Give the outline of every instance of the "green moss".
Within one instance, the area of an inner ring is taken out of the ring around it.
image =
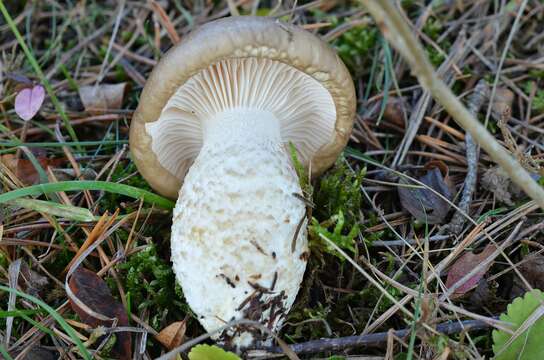
[[[529,71],[529,76],[536,79],[543,80],[544,80],[544,70],[540,69],[533,69]]]
[[[532,106],[532,110],[537,113],[540,114],[540,113],[544,113],[544,90],[537,90],[536,94],[533,100]]]
[[[422,30],[424,34],[426,34],[429,38],[436,41],[443,32],[443,25],[441,21],[435,18],[431,17],[425,22],[425,23]]]
[[[369,232],[365,234],[365,242],[366,242],[370,245],[375,241],[383,239],[387,232],[387,230],[381,230],[379,231],[375,231]],[[363,230],[377,225],[381,222],[380,221],[379,217],[373,212],[368,212],[367,217],[368,225],[364,226]]]
[[[362,199],[360,188],[361,184],[366,172],[366,168],[357,171],[353,171],[348,167],[345,159],[341,158],[336,162],[335,166],[322,177],[314,197],[315,206],[314,215],[319,221],[324,221],[329,219],[333,216],[337,216],[342,212],[345,226],[351,227],[358,222]]]
[[[334,40],[332,44],[335,49],[344,62],[352,72],[356,72],[357,69],[361,68],[360,64],[362,63],[365,57],[370,60],[371,51],[377,43],[379,33],[378,29],[374,27],[356,26],[345,32],[341,36]]]
[[[345,258],[340,254],[327,242],[322,237],[322,236],[330,240],[341,249],[354,253],[355,251],[355,239],[359,232],[359,226],[356,224],[350,228],[346,228],[343,212],[339,211],[338,215],[334,215],[329,219],[323,222],[318,222],[316,218],[312,218],[311,226],[309,226],[310,245],[313,249],[318,249],[334,255],[343,260]]]
[[[303,194],[306,198],[311,201],[313,194],[313,187],[309,180],[308,171],[304,167],[300,161],[299,161],[295,145],[293,143],[289,143],[290,151],[291,158],[296,171]]]
[[[370,307],[377,306],[378,313],[382,313],[388,310],[392,306],[394,305],[392,301],[388,298],[386,296],[382,296],[383,294],[379,289],[373,286],[369,286],[361,291],[360,293],[363,303]],[[385,290],[396,299],[400,299],[403,294],[400,290],[391,286],[386,286]]]
[[[540,89],[537,89],[534,96],[531,109],[534,114],[532,115],[537,115],[543,113],[544,113],[544,90]],[[523,86],[523,90],[529,97],[532,92],[533,88],[535,85],[534,81],[526,81]]]
[[[315,250],[327,252],[343,259],[341,255],[327,242],[323,240],[322,236],[330,240],[339,247],[350,252],[355,252],[356,243],[355,239],[359,233],[359,216],[362,200],[360,188],[366,169],[354,171],[347,166],[345,159],[340,158],[333,168],[322,177],[314,197],[315,206],[311,223],[309,227],[310,246]]]
[[[47,262],[47,270],[51,273],[55,275],[59,275],[66,267],[74,257],[74,253],[67,248],[64,243],[64,240],[60,240],[61,244],[64,247],[54,255],[54,261]],[[63,236],[57,236],[57,239],[63,239]]]
[[[158,256],[154,245],[149,245],[147,248],[135,254],[130,256],[126,263],[119,265],[118,269],[124,273],[122,277],[124,283],[124,287],[130,302],[131,309],[141,311],[147,308],[150,312],[150,323],[157,331],[161,326],[161,320],[167,313],[170,319],[181,318],[183,313],[188,311],[187,305],[182,300],[182,294],[175,281],[175,277],[171,266]]]
[[[124,179],[123,183],[128,185],[153,192],[155,191],[153,190],[142,176],[137,172],[137,168],[133,162],[129,162],[128,164],[123,163],[119,163],[113,172],[111,178],[110,182],[118,182]],[[100,202],[100,206],[102,211],[108,210],[112,213],[117,208],[121,202],[131,203],[135,200],[119,194],[108,192],[105,193]],[[134,207],[126,206],[127,213],[128,212],[137,210],[138,204],[136,201]],[[136,173],[134,175],[129,177],[132,173]]]
[[[430,45],[424,46],[426,51],[429,59],[431,63],[435,68],[439,66],[443,63],[446,58],[446,56],[441,52],[434,47]]]
[[[9,266],[9,262],[7,257],[5,253],[0,248],[0,268],[2,268],[7,271],[7,270]]]

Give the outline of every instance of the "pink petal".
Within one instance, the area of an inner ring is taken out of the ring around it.
[[[15,110],[18,115],[23,119],[27,121],[36,115],[44,101],[45,97],[45,92],[44,87],[40,85],[37,85],[32,88],[26,88],[20,91],[17,95],[15,99]]]

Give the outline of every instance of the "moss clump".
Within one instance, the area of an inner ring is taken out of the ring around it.
[[[440,65],[445,61],[446,57],[445,53],[450,49],[451,43],[445,40],[437,44],[442,51],[440,51],[432,45],[424,46],[430,61],[434,67],[438,67]],[[428,37],[434,41],[437,41],[440,36],[444,31],[444,27],[441,21],[435,18],[430,17],[426,22],[422,30]]]
[[[544,90],[537,90],[536,94],[533,100],[532,106],[532,110],[536,112],[538,114],[544,113]]]
[[[119,163],[113,172],[110,181],[113,182],[118,182],[122,180],[124,184],[148,191],[155,192],[153,190],[142,176],[137,172],[137,168],[133,162],[129,162],[128,164]],[[126,211],[133,211],[137,210],[139,202],[131,198],[119,194],[107,192],[104,195],[100,203],[101,210],[113,212],[118,208],[121,202],[130,203],[134,203],[135,205],[126,207]],[[131,174],[135,174],[132,177]]]
[[[341,58],[351,71],[356,71],[364,61],[363,56],[371,60],[371,51],[376,44],[379,34],[378,29],[374,27],[356,26],[342,34],[342,35],[333,42],[333,45]]]
[[[187,312],[187,306],[182,300],[180,289],[176,287],[175,277],[171,266],[158,256],[154,245],[150,245],[143,250],[130,256],[127,262],[119,266],[119,270],[125,271],[124,282],[124,286],[131,308],[141,311],[147,308],[150,312],[151,316],[150,324],[156,329],[160,329],[161,325],[161,319],[168,313],[170,319],[177,318],[181,318],[183,313]]]
[[[345,159],[341,158],[329,172],[322,177],[314,197],[315,205],[314,216],[309,227],[310,245],[315,249],[327,252],[343,259],[332,246],[323,240],[322,236],[330,240],[340,248],[355,253],[355,239],[359,232],[359,219],[362,200],[360,188],[366,169],[354,171],[347,166]]]
[[[314,212],[315,217],[320,221],[324,221],[329,219],[333,216],[337,216],[342,212],[345,226],[351,227],[358,222],[362,199],[360,188],[366,172],[366,168],[356,171],[351,170],[348,166],[345,159],[340,158],[332,169],[325,174],[321,179],[317,190],[315,194],[314,201],[316,205]]]

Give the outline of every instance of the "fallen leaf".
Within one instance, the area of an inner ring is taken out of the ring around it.
[[[17,95],[15,99],[15,111],[23,120],[27,121],[33,118],[37,113],[41,107],[45,98],[45,90],[43,86],[39,85],[36,85],[30,88],[25,88],[20,91]]]
[[[481,253],[476,254],[469,252],[466,253],[457,260],[451,267],[448,273],[446,283],[446,287],[449,289],[466,275],[481,264],[485,260],[494,252],[496,248],[494,244],[488,244]],[[477,272],[454,290],[453,294],[450,296],[452,299],[460,297],[477,286],[480,281],[492,265],[492,261],[490,263],[483,267]]]
[[[533,288],[537,288],[544,291],[544,256],[537,254],[536,255],[532,255],[525,259],[518,267],[519,271],[525,278]]]
[[[118,318],[117,326],[128,326],[128,317],[122,304],[113,297],[110,290],[104,281],[93,272],[80,267],[74,271],[69,281],[69,286],[74,295],[90,309],[95,312],[111,318]],[[132,340],[129,332],[116,332],[117,340],[112,350],[112,355],[117,358],[127,360],[131,359]],[[93,327],[101,326],[112,327],[112,322],[105,321],[97,318],[87,312],[70,299],[70,304],[72,308],[80,317],[81,321]]]
[[[159,334],[154,337],[163,345],[163,346],[169,350],[179,346],[183,343],[185,337],[186,327],[186,320],[175,322],[169,325],[165,328],[161,330]]]
[[[537,289],[544,290],[544,256],[539,254],[535,254],[528,256],[521,261],[517,267],[519,271],[532,288]],[[513,280],[513,282],[510,296],[515,297],[523,295],[526,291],[526,287],[525,282],[516,275]]]
[[[93,85],[79,87],[79,95],[86,111],[93,112],[99,112],[107,110],[112,110],[121,109],[125,93],[127,89],[127,83],[121,83],[119,84],[104,84],[96,86],[91,86]]]
[[[403,98],[395,97],[389,97],[386,104],[383,115],[384,119],[403,129],[405,128],[405,116],[404,111],[406,108],[406,104]]]
[[[453,194],[452,186],[449,179],[447,165],[440,161],[431,161],[425,167],[426,173],[417,179],[428,187],[416,187],[399,186],[398,189],[401,205],[412,215],[419,221],[434,224],[443,222],[450,209],[450,203],[445,200],[430,189],[432,189],[447,199],[451,201]],[[402,176],[399,180],[399,184],[413,186],[414,184]]]
[[[18,179],[26,185],[32,185],[40,182],[39,174],[30,160],[24,159],[16,159],[15,155],[11,154],[0,155],[0,161],[5,165],[16,175]],[[36,156],[37,159],[42,168],[47,169],[47,167],[56,167],[61,165],[67,160],[63,159],[51,159],[40,156]]]
[[[19,286],[27,293],[34,296],[38,296],[40,291],[46,288],[49,283],[48,278],[42,275],[30,268],[26,262],[22,262],[21,264],[19,282]]]
[[[481,278],[478,283],[474,290],[471,294],[469,300],[471,304],[477,307],[485,307],[489,308],[490,303],[492,303],[494,299],[494,295],[489,283],[486,278]]]

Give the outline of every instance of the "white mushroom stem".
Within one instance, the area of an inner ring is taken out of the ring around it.
[[[298,178],[281,136],[280,121],[269,111],[238,107],[219,112],[212,118],[202,120],[203,144],[199,154],[185,177],[174,212],[171,245],[175,273],[182,286],[187,301],[207,331],[213,330],[233,319],[247,318],[260,321],[276,331],[294,301],[304,274],[307,254],[306,223],[300,227],[294,252],[291,247],[297,228],[305,215],[305,204],[294,194],[302,194]],[[222,340],[238,347],[248,346],[256,340],[255,333],[248,329],[237,333],[223,334]]]

